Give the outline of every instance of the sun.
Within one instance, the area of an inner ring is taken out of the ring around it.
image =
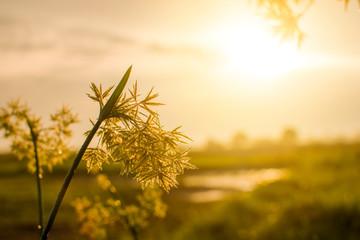
[[[274,38],[263,24],[253,21],[225,22],[215,24],[210,27],[206,35],[206,39],[205,43],[209,49],[213,51],[219,60],[220,68],[228,74],[237,75],[247,75],[258,81],[267,81],[267,79],[272,78],[291,71],[297,67],[300,63],[300,57],[298,49],[294,43],[284,43],[280,44],[278,40]]]

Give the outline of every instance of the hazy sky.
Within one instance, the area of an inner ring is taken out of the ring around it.
[[[236,131],[243,131],[251,137],[267,136],[276,137],[285,126],[291,126],[297,129],[303,138],[335,136],[339,135],[352,136],[360,132],[360,14],[355,0],[351,2],[348,11],[344,11],[343,3],[333,0],[316,0],[314,5],[301,21],[301,27],[307,35],[301,49],[297,52],[296,43],[277,45],[269,36],[268,29],[242,0],[133,0],[129,1],[67,0],[58,1],[52,0],[0,0],[0,102],[3,107],[7,101],[21,97],[38,114],[47,119],[48,115],[63,104],[69,104],[79,115],[81,122],[75,130],[74,144],[82,142],[82,133],[90,127],[88,119],[96,117],[98,108],[86,95],[90,82],[101,83],[105,86],[115,85],[129,66],[134,65],[129,86],[137,80],[144,95],[153,85],[160,94],[159,100],[167,105],[159,108],[162,123],[168,128],[183,125],[183,131],[193,138],[195,146],[201,144],[210,137],[226,140]]]

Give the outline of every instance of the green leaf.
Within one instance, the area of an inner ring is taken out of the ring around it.
[[[101,111],[100,114],[99,119],[102,120],[106,119],[117,102],[129,78],[131,72],[132,66],[130,66],[124,75],[120,82],[117,86],[110,98],[107,102],[104,107]]]

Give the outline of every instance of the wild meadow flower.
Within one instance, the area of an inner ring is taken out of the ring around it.
[[[136,198],[136,203],[128,204],[122,200],[119,192],[107,176],[103,174],[99,174],[96,178],[99,186],[109,194],[102,194],[91,199],[84,197],[77,198],[72,203],[73,206],[77,215],[77,220],[80,225],[80,233],[90,239],[109,239],[108,229],[113,228],[119,224],[123,225],[127,230],[128,228],[134,240],[138,238],[138,234],[139,230],[148,226],[150,218],[154,217],[161,218],[165,217],[165,213],[167,208],[166,204],[162,200],[163,191],[158,187],[147,188],[140,194]]]
[[[46,127],[43,124],[40,118],[31,113],[29,108],[19,100],[9,102],[6,107],[0,108],[0,130],[4,130],[4,136],[11,140],[11,149],[13,154],[20,160],[26,160],[29,171],[34,173],[36,170],[36,161],[34,151],[35,146],[34,143],[36,143],[40,172],[42,173],[44,167],[51,171],[53,167],[58,164],[62,164],[64,159],[71,153],[68,147],[68,139],[72,136],[72,132],[70,126],[78,121],[76,115],[72,113],[68,106],[64,106],[53,114],[50,115],[50,126]]]
[[[171,188],[177,186],[176,177],[184,172],[184,169],[193,169],[194,167],[189,161],[187,154],[188,150],[180,150],[179,146],[187,137],[179,131],[179,127],[170,131],[166,131],[160,123],[159,114],[151,108],[154,106],[158,106],[163,104],[154,101],[158,94],[153,94],[153,89],[142,99],[137,92],[137,83],[135,83],[128,95],[124,94],[120,95],[119,99],[106,117],[103,124],[97,133],[98,143],[96,147],[92,148],[88,148],[84,155],[84,160],[87,161],[87,167],[89,171],[95,167],[101,170],[103,163],[108,163],[113,162],[121,165],[121,170],[120,174],[133,176],[141,185],[144,188],[150,185],[158,185],[168,192]],[[94,95],[88,94],[90,98],[99,103],[101,110],[104,105],[103,101],[108,95],[111,89],[111,87],[103,93],[101,84],[98,88],[94,83],[90,86]]]
[[[72,132],[70,129],[70,125],[77,122],[77,116],[71,113],[70,109],[65,106],[50,116],[51,124],[49,127],[44,127],[41,121],[41,118],[37,117],[31,113],[29,108],[18,100],[9,102],[7,106],[0,109],[0,130],[4,131],[5,138],[11,139],[11,149],[13,154],[20,160],[26,160],[29,171],[36,174],[38,198],[39,218],[39,223],[38,227],[41,234],[43,227],[43,213],[42,192],[41,181],[45,167],[51,171],[54,165],[62,164],[64,159],[67,158],[70,152],[67,146],[67,139],[71,137]]]
[[[179,128],[169,131],[164,130],[160,123],[158,114],[151,108],[162,104],[153,101],[159,94],[153,94],[151,90],[145,98],[141,99],[137,91],[137,84],[135,83],[132,90],[129,91],[129,96],[122,92],[129,78],[132,67],[129,67],[118,85],[109,98],[112,87],[103,92],[101,84],[98,88],[93,82],[90,86],[93,94],[88,94],[88,96],[99,104],[100,110],[98,119],[94,122],[92,120],[93,128],[84,134],[87,136],[82,146],[77,154],[60,190],[49,217],[41,237],[42,240],[46,239],[54,221],[62,201],[74,174],[82,158],[87,162],[87,167],[90,172],[95,167],[101,170],[104,162],[107,163],[113,162],[121,165],[121,170],[120,174],[124,175],[133,176],[141,185],[143,189],[158,185],[168,192],[170,188],[177,186],[176,176],[183,173],[185,169],[189,169],[196,168],[189,161],[187,154],[188,150],[182,151],[179,147],[179,143],[185,143],[183,139],[188,139],[185,135],[179,132]],[[120,214],[125,211],[125,215],[130,216],[139,213],[133,206],[126,208],[122,208],[117,212]],[[97,147],[87,148],[95,135],[98,139]],[[135,218],[127,217],[128,224],[136,220],[141,218],[137,217]],[[135,237],[137,232],[132,231]],[[113,202],[118,203],[117,199]]]

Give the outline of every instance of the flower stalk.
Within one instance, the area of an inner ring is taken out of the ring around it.
[[[57,198],[54,204],[43,232],[42,231],[41,240],[46,240],[50,231],[58,211],[69,185],[78,166],[87,148],[95,134],[99,128],[101,124],[109,115],[112,109],[118,101],[121,94],[127,82],[131,72],[132,66],[131,65],[126,72],[118,85],[114,91],[110,98],[105,105],[100,111],[100,115],[79,151],[75,158],[71,167],[69,170],[61,188]]]
[[[51,211],[47,222],[43,232],[42,231],[41,240],[46,240],[48,236],[48,234],[52,226],[58,211],[69,185],[82,157],[91,141],[99,127],[100,127],[102,121],[98,120],[95,124],[90,133],[83,144],[74,160],[74,161],[71,167],[68,172],[61,189],[55,202]]]
[[[36,173],[38,200],[39,219],[39,223],[38,228],[40,231],[40,235],[42,234],[43,226],[43,207],[42,190],[41,181],[42,177],[40,171],[40,165],[38,155],[37,143],[38,137],[34,130],[30,120],[27,115],[23,116],[25,117],[27,124],[30,130],[33,145],[34,149],[34,155],[35,161]]]

